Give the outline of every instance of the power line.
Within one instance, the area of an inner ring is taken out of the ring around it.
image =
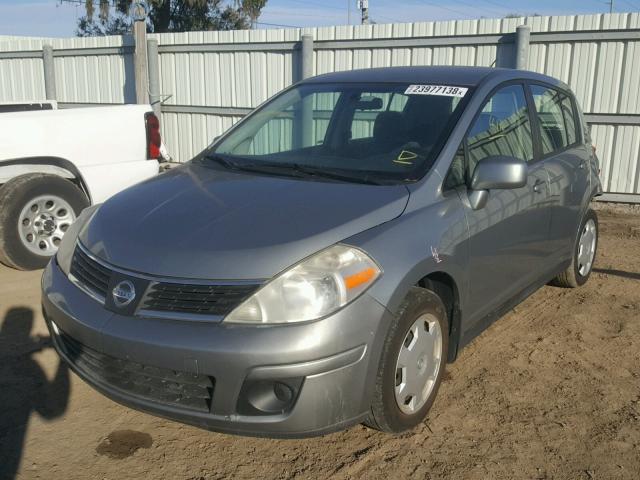
[[[467,14],[469,13],[464,12],[441,5],[425,0],[421,0],[421,2],[426,4],[432,6],[458,14],[467,17],[472,17],[472,15]]]
[[[316,6],[329,9],[336,10],[343,12],[347,9],[347,14],[349,18],[350,5],[353,0],[347,0],[348,4],[347,8],[338,7],[331,5],[327,5],[307,0],[289,0],[289,1],[301,4]],[[373,16],[381,19],[388,20],[395,23],[402,23],[409,22],[406,20],[400,20],[384,15],[374,14]],[[348,20],[348,24],[350,23]]]
[[[632,7],[632,8],[640,10],[640,7],[639,7],[633,3],[628,0],[620,0],[624,3]]]
[[[329,5],[324,4],[313,1],[305,0],[289,0],[289,1],[303,5],[308,5],[313,6],[320,7],[324,9],[328,9],[340,11],[344,13],[346,10],[347,18],[347,24],[351,24],[351,2],[354,0],[347,0],[347,6],[346,8]]]
[[[260,25],[270,26],[288,28],[302,28],[304,27],[294,25],[276,24],[272,23],[258,22],[256,20],[255,24]]]
[[[385,20],[390,21],[393,23],[410,23],[413,21],[409,20],[400,20],[383,15],[379,15],[374,13],[372,16],[376,18],[379,18]]]
[[[338,7],[331,5],[327,5],[307,0],[288,0],[296,3],[303,4],[320,7],[329,9],[338,10],[344,12],[345,8]]]
[[[467,2],[463,2],[462,0],[459,0],[459,2],[470,7],[476,9],[474,10],[479,10],[483,9],[490,13],[492,13],[496,15],[502,15],[502,13],[485,7],[479,6],[476,3],[475,5]]]
[[[343,16],[341,15],[323,14],[325,15],[319,14],[307,14],[294,12],[290,12],[276,11],[271,10],[269,11],[265,11],[260,15],[273,15],[277,16],[300,17],[305,17],[328,18],[343,18]]]
[[[505,10],[507,10],[506,6],[493,0],[482,0],[486,3],[493,4],[491,5],[497,6],[504,9]]]

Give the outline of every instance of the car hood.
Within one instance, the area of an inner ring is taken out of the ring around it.
[[[402,185],[383,186],[337,182],[315,181],[229,171],[193,162],[180,167],[119,193],[102,205],[80,234],[81,243],[98,257],[116,266],[138,272],[167,277],[210,279],[264,279],[269,278],[302,259],[326,247],[397,217],[403,212],[409,197],[408,189]]]

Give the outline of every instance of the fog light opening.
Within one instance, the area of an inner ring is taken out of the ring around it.
[[[273,387],[276,398],[281,402],[285,404],[289,403],[293,397],[293,392],[291,388],[287,385],[283,383],[276,382]]]
[[[300,390],[303,378],[296,378],[292,379],[264,380],[247,380],[242,387],[238,401],[238,413],[245,415],[271,415],[285,413],[292,409]]]

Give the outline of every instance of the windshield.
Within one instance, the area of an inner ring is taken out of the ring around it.
[[[204,152],[204,159],[214,160],[228,168],[259,170],[274,174],[295,175],[313,175],[371,183],[405,182],[418,179],[428,171],[463,108],[462,103],[468,89],[463,87],[401,84],[304,84],[285,91],[267,103],[235,128],[212,148]]]

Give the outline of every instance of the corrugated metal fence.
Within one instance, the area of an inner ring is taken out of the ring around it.
[[[301,77],[300,39],[303,34],[313,37],[312,74],[359,68],[416,65],[472,65],[513,67],[515,63],[515,32],[518,25],[528,25],[531,30],[529,54],[525,61],[526,68],[557,77],[571,85],[584,109],[602,162],[602,178],[606,192],[636,195],[625,198],[640,200],[640,13],[570,16],[546,16],[400,24],[222,32],[198,32],[149,35],[159,43],[160,92],[163,96],[162,124],[165,140],[172,155],[179,161],[188,160],[255,106]],[[135,101],[133,70],[133,43],[130,37],[50,39],[4,39],[0,37],[0,101],[40,100],[45,97],[42,45],[53,45],[57,98],[63,106],[74,104],[122,103]]]

